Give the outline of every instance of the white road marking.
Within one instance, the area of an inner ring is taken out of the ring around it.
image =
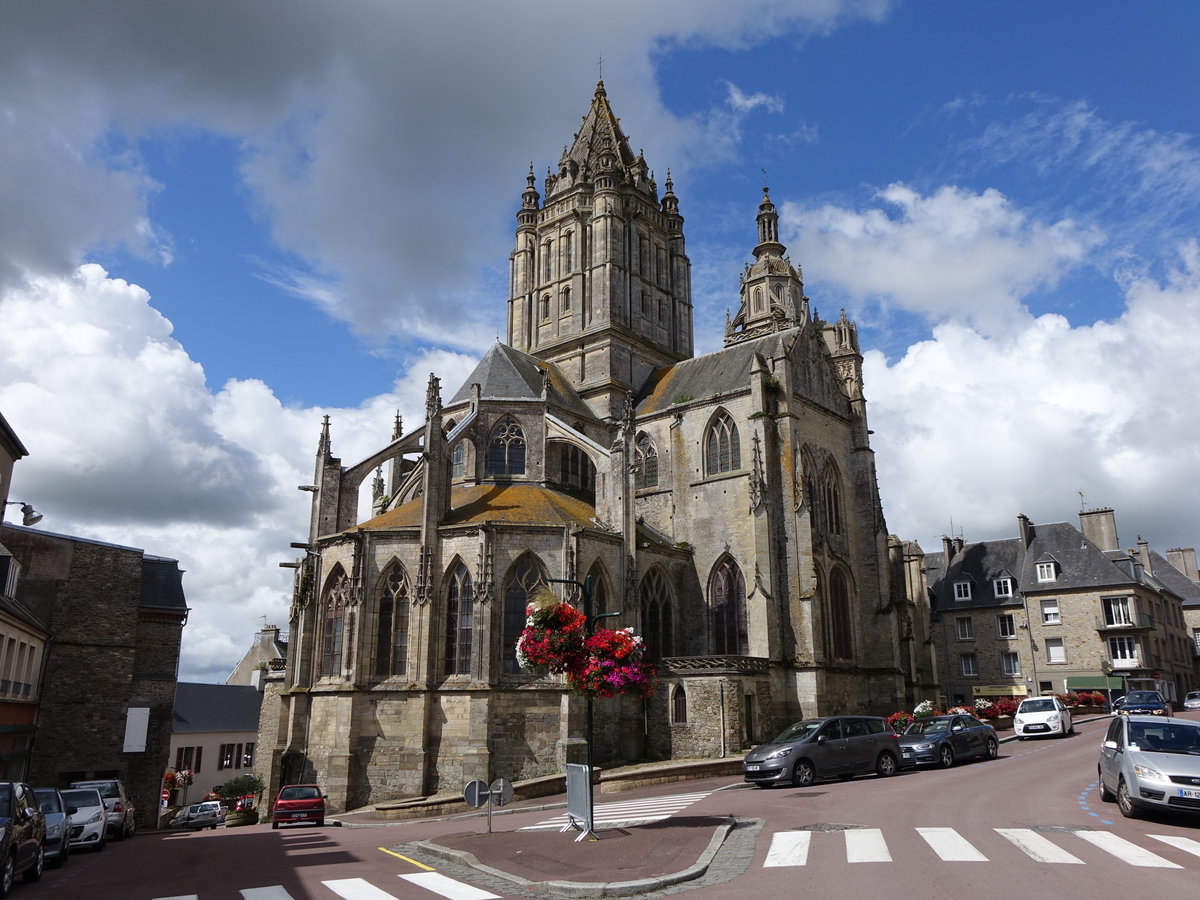
[[[438,894],[451,900],[500,900],[499,896],[452,879],[437,872],[424,872],[422,873],[399,875],[400,878]]]
[[[891,862],[892,858],[883,837],[881,829],[853,829],[844,832],[845,838],[847,863],[867,862]]]
[[[772,837],[770,848],[763,866],[768,867],[801,866],[806,865],[812,832],[807,831],[776,832]]]
[[[952,828],[938,827],[919,827],[915,829],[943,861],[989,861],[986,857]]]
[[[1039,862],[1067,864],[1083,864],[1083,861],[1064,850],[1040,834],[1030,829],[1012,828],[996,828],[995,831],[1010,841],[1032,859]]]
[[[1110,832],[1088,831],[1080,831],[1075,833],[1082,839],[1112,854],[1119,859],[1131,865],[1140,867],[1183,868]]]
[[[593,811],[593,823],[595,827],[610,827],[617,824],[647,824],[665,819],[711,793],[707,791],[665,797],[597,804]],[[518,830],[524,831],[560,829],[567,825],[568,817],[564,814]]]
[[[360,878],[349,878],[336,880],[324,881],[321,883],[345,900],[397,900],[394,896]]]
[[[277,885],[267,887],[242,889],[240,892],[245,900],[293,900],[292,896],[281,886]]]
[[[1168,844],[1195,856],[1200,856],[1200,842],[1189,838],[1179,836],[1159,835],[1149,835],[1147,836]]]

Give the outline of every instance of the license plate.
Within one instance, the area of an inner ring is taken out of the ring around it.
[[[1044,724],[1033,724],[1026,727],[1026,731],[1048,731],[1049,727]]]
[[[298,819],[305,818],[307,815],[307,813],[293,813],[291,818]]]
[[[914,755],[910,752],[905,752],[902,754],[903,758],[907,759],[912,757]]]
[[[1194,799],[1200,800],[1200,790],[1180,788],[1178,794],[1181,798]]]
[[[758,765],[747,765],[746,768],[747,771],[759,771],[762,767]]]

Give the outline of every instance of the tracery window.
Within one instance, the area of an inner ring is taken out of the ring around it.
[[[674,655],[673,632],[673,617],[671,595],[664,576],[660,569],[652,568],[642,579],[640,591],[642,610],[644,636],[646,645],[645,652],[648,659],[655,660]]]
[[[379,582],[377,639],[376,644],[376,675],[381,678],[404,674],[406,670],[410,600],[410,586],[404,567],[398,562],[393,562],[384,573]]]
[[[655,445],[647,434],[641,432],[635,440],[634,451],[636,468],[635,473],[635,488],[640,489],[657,487],[659,482],[658,455]]]
[[[830,469],[826,474],[823,487],[823,508],[826,529],[829,534],[841,534],[843,525],[840,483],[836,470]]]
[[[587,577],[590,579],[592,607],[593,616],[608,612],[618,612],[619,610],[609,610],[610,594],[603,566],[598,560],[589,570]]]
[[[843,570],[838,568],[833,571],[830,581],[830,610],[832,655],[838,659],[851,659],[853,655],[853,639],[849,590]]]
[[[744,577],[739,566],[730,558],[725,556],[714,569],[709,584],[709,600],[712,618],[713,653],[717,655],[745,655],[749,653],[745,597],[746,593]]]
[[[338,565],[332,572],[322,599],[322,618],[321,667],[320,671],[322,676],[338,676],[342,675],[344,618],[349,599],[351,588],[350,579]]]
[[[533,554],[524,554],[513,566],[506,577],[504,585],[504,604],[501,659],[504,673],[515,674],[521,672],[516,653],[516,645],[524,627],[527,616],[526,608],[538,589],[546,586],[548,577],[543,567]]]
[[[466,444],[466,440],[460,440],[454,447],[451,453],[451,479],[458,480],[463,478],[465,470]]]
[[[445,619],[445,641],[444,670],[446,675],[461,675],[470,674],[473,631],[473,617],[474,595],[471,577],[465,565],[459,560],[448,574],[447,583]]]
[[[740,445],[738,431],[729,414],[722,410],[710,425],[705,440],[705,463],[706,475],[711,475],[735,471],[741,468],[740,459]]]
[[[585,491],[594,494],[595,480],[595,467],[588,455],[577,447],[571,444],[560,442],[560,480],[563,485]]]
[[[512,416],[507,416],[498,423],[492,431],[487,458],[487,471],[490,476],[509,476],[525,474],[526,446],[524,433],[519,423]]]

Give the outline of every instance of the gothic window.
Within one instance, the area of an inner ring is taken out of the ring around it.
[[[640,433],[635,441],[634,450],[636,467],[635,476],[635,488],[640,489],[657,487],[659,482],[658,459],[657,451],[649,436],[644,433]]]
[[[549,281],[552,277],[553,268],[552,263],[553,241],[546,241],[543,246],[543,281]]]
[[[646,649],[646,656],[653,661],[674,655],[672,608],[671,595],[661,569],[653,568],[642,579],[640,592]]]
[[[487,458],[487,474],[494,476],[506,477],[525,474],[526,443],[523,431],[519,423],[509,415],[501,420],[492,431]]]
[[[549,294],[544,294],[541,300],[541,316],[543,320],[549,319],[551,312],[551,299]]]
[[[445,615],[445,644],[444,671],[446,675],[461,675],[470,674],[472,645],[474,596],[471,578],[465,565],[459,560],[448,574]]]
[[[603,566],[598,560],[588,572],[587,578],[590,579],[592,610],[593,616],[608,612],[618,612],[619,610],[609,610],[610,593]]]
[[[830,624],[832,656],[837,659],[851,659],[853,655],[853,639],[851,617],[851,599],[845,576],[842,570],[839,568],[834,570],[830,582]]]
[[[345,614],[351,588],[350,580],[340,566],[336,566],[331,574],[322,598],[322,607],[321,676],[341,676],[342,670]]]
[[[381,678],[405,674],[407,659],[408,625],[410,602],[410,587],[405,570],[399,562],[393,562],[380,579],[378,605],[378,623],[376,653],[376,675]]]
[[[673,723],[678,725],[687,724],[687,700],[685,690],[683,685],[678,685],[673,688],[671,695],[671,718]]]
[[[713,650],[714,655],[747,655],[749,651],[747,631],[745,595],[745,581],[740,569],[732,559],[726,557],[714,568],[709,585],[709,600],[712,618]]]
[[[722,410],[711,423],[705,438],[705,464],[706,476],[740,470],[740,447],[737,429],[728,413]]]
[[[564,271],[570,273],[573,269],[573,232],[567,232],[564,236],[563,248],[564,260]]]
[[[823,486],[822,509],[824,514],[826,531],[830,534],[841,534],[843,525],[840,483],[837,471],[831,467],[826,472]]]
[[[753,308],[754,312],[761,312],[763,308],[763,300],[761,288],[755,288],[753,295]]]
[[[565,314],[570,312],[571,306],[571,292],[569,287],[565,287],[561,293],[561,312]]]
[[[526,608],[537,590],[547,585],[547,574],[537,558],[531,554],[526,554],[519,559],[509,571],[504,583],[504,605],[501,659],[504,673],[515,674],[521,672],[516,653],[516,645],[527,619]]]
[[[451,452],[451,478],[454,480],[459,480],[463,478],[465,472],[466,440],[459,440]]]
[[[560,481],[564,486],[594,494],[595,476],[595,467],[589,456],[577,447],[571,444],[560,442]]]

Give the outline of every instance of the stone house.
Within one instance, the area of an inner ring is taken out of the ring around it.
[[[7,524],[0,528],[0,540],[21,567],[14,597],[43,622],[51,635],[45,656],[38,720],[27,776],[32,783],[59,786],[87,778],[121,778],[137,801],[138,827],[155,828],[163,772],[168,766],[173,707],[182,631],[188,611],[182,587],[182,573],[176,560],[147,555],[143,550]]]
[[[279,627],[275,625],[265,625],[258,634],[255,641],[235,667],[225,683],[229,685],[252,685],[261,690],[265,674],[272,671],[281,671],[286,664],[287,650],[287,638],[282,636]]]
[[[317,779],[337,809],[461,788],[470,779],[517,779],[555,772],[584,757],[585,702],[569,695],[561,678],[521,669],[514,650],[532,593],[547,585],[642,635],[662,677],[649,702],[620,697],[595,701],[595,761],[726,755],[765,739],[798,717],[835,712],[889,713],[928,693],[935,684],[925,593],[905,591],[916,556],[886,530],[869,439],[857,330],[844,313],[827,322],[810,306],[800,273],[779,241],[777,209],[763,189],[752,259],[740,273],[720,351],[694,356],[690,273],[679,203],[668,172],[662,194],[643,156],[633,153],[600,83],[578,131],[539,194],[531,167],[516,215],[505,342],[495,344],[447,402],[431,374],[423,423],[407,432],[397,417],[390,442],[350,467],[334,456],[331,424],[326,417],[317,445],[310,530],[296,576],[285,679],[266,693],[259,742],[269,782]],[[359,488],[370,490],[372,516],[359,522]]]
[[[198,801],[207,792],[238,776],[257,773],[257,743],[262,694],[258,687],[247,685],[228,685],[180,682],[176,687],[169,753],[170,767],[177,771],[187,770],[193,774],[193,784],[177,791],[171,802],[179,805]]]
[[[972,543],[944,538],[943,553],[924,557],[945,702],[969,704],[978,697],[1092,690],[1156,689],[1173,701],[1195,686],[1192,638],[1184,623],[1185,578],[1141,541],[1137,550],[1120,550],[1113,509],[1081,510],[1079,529],[1067,523],[1035,524],[1022,514],[1017,519],[1017,537]]]

